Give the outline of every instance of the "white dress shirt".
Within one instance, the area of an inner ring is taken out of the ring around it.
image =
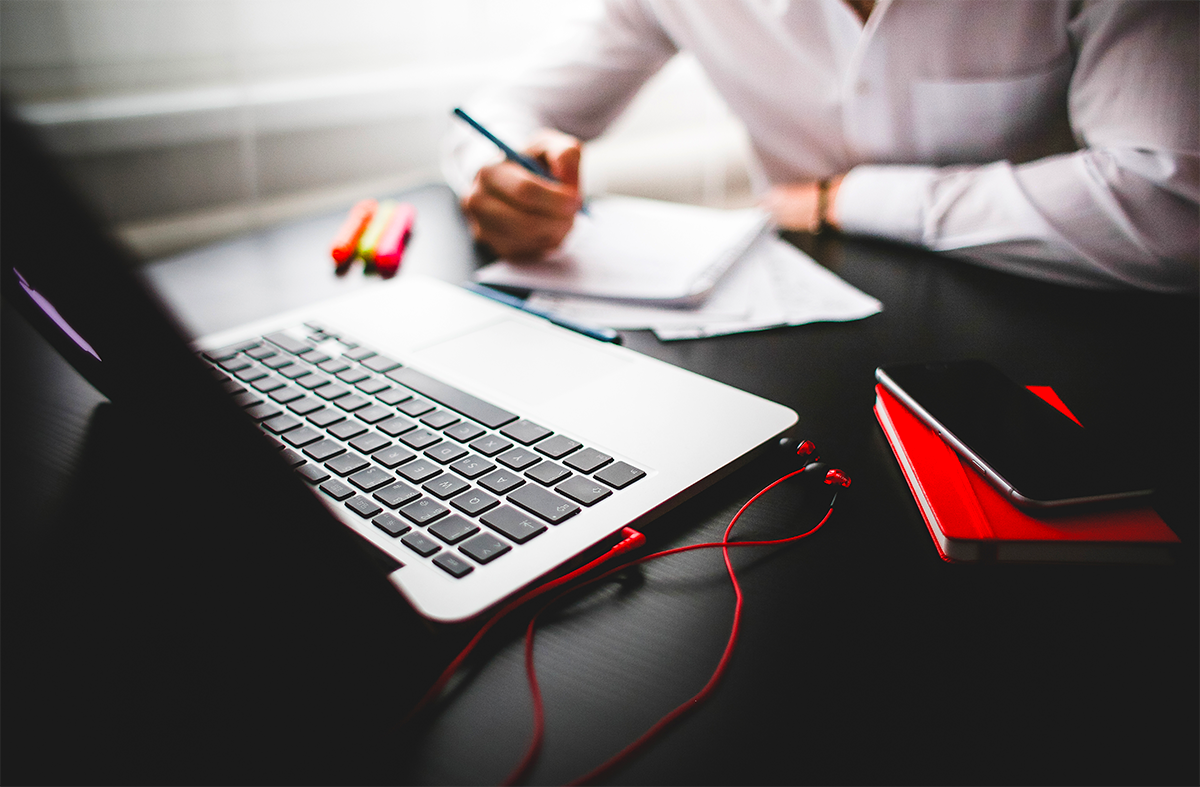
[[[543,125],[589,140],[601,134],[649,77],[681,49],[693,53],[717,90],[748,129],[761,187],[846,174],[835,207],[844,231],[899,240],[1025,275],[1076,285],[1137,287],[1156,291],[1195,291],[1200,279],[1200,53],[1200,4],[1192,2],[1133,2],[881,0],[865,25],[842,0],[608,0],[598,15],[544,54],[536,66],[469,105],[483,123],[518,141]],[[445,173],[460,190],[496,150],[460,127],[449,140]]]

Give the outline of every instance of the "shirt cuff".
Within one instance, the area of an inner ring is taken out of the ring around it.
[[[835,205],[835,213],[841,230],[848,234],[870,235],[915,244],[923,244],[929,195],[940,170],[936,167],[863,165],[854,168],[845,176],[838,190]]]

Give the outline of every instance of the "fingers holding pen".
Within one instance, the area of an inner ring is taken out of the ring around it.
[[[559,245],[572,227],[578,200],[574,190],[538,177],[509,161],[480,169],[472,188],[462,203],[476,238],[489,246],[501,257],[514,260],[536,259]]]

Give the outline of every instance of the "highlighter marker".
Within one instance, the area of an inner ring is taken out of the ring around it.
[[[338,266],[346,264],[355,256],[360,238],[376,211],[377,203],[375,199],[364,199],[354,205],[341,226],[332,244],[331,251],[331,256]]]
[[[400,203],[396,207],[388,224],[377,243],[374,254],[375,265],[380,272],[386,274],[394,273],[399,267],[415,218],[415,209],[410,203]]]
[[[379,241],[391,218],[397,203],[393,200],[385,200],[380,202],[374,216],[362,234],[358,244],[358,255],[368,264],[373,264],[375,252]]]

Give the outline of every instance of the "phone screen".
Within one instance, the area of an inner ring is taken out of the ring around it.
[[[877,378],[1017,504],[1036,507],[1059,506],[1119,499],[1150,493],[1146,480],[1137,477],[1136,468],[1098,438],[1028,390],[1011,381],[995,367],[983,361],[960,361],[944,363],[910,364],[880,367]]]

